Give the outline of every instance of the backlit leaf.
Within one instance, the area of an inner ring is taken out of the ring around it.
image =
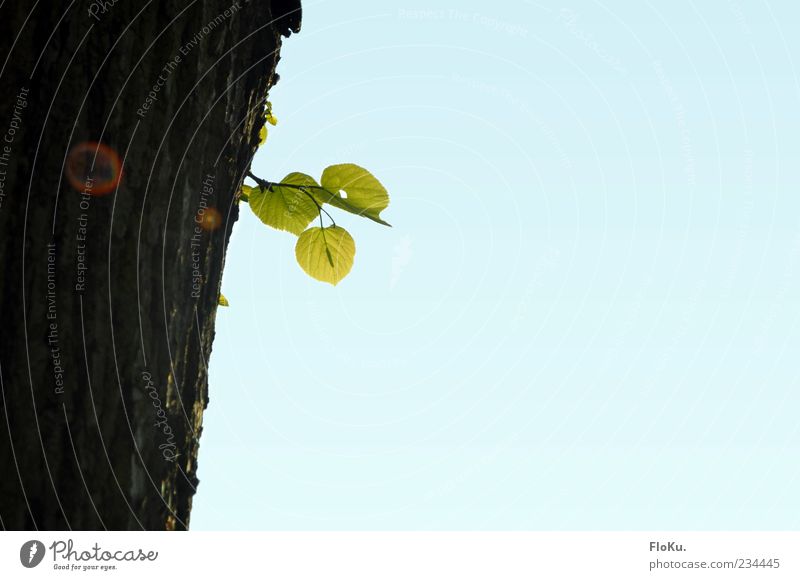
[[[321,186],[327,191],[319,191],[321,200],[346,211],[368,218],[384,225],[391,225],[380,218],[380,212],[389,205],[389,197],[387,191],[383,186],[369,171],[355,164],[339,164],[327,167],[324,171],[321,178]],[[346,192],[343,197],[342,191]]]
[[[252,210],[262,222],[276,229],[290,232],[299,235],[318,214],[318,208],[309,195],[298,189],[273,185],[270,189],[261,187],[253,188],[249,194],[249,204]],[[316,181],[309,176],[301,173],[290,173],[281,182],[299,185],[316,185]]]
[[[249,201],[249,197],[252,192],[254,188],[243,184],[241,187],[239,198],[247,202]]]
[[[338,225],[324,228],[314,227],[303,232],[299,237],[295,248],[296,258],[299,264],[308,275],[318,280],[329,283],[335,286],[350,272],[354,261],[355,253],[355,244],[353,239],[347,231]]]

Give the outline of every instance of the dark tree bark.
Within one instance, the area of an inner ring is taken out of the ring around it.
[[[5,529],[187,529],[195,486],[203,411],[208,404],[207,371],[224,258],[231,228],[239,215],[235,195],[257,145],[265,96],[274,82],[282,34],[299,28],[299,2],[246,0],[77,2],[4,2],[0,8],[0,35],[3,93],[0,97],[0,374],[0,526]],[[82,168],[76,144],[100,142],[95,170]],[[113,157],[104,146],[112,147],[124,162],[121,180],[113,191],[102,193],[113,180],[107,170]],[[197,222],[215,215],[204,207],[217,209],[222,219],[219,229],[202,229]],[[74,175],[91,177],[75,184]]]

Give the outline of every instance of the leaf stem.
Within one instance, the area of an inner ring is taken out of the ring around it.
[[[248,170],[246,176],[256,181],[259,186],[263,188],[270,189],[274,184],[268,181],[262,179],[258,177]]]
[[[320,220],[320,226],[323,227],[322,222],[322,213],[324,212],[331,221],[332,223],[332,227],[336,227],[336,224],[330,213],[325,210],[322,206],[306,188],[302,186],[297,187],[292,184],[274,184],[279,186],[288,187],[294,187],[298,189],[307,195],[317,207],[319,212]]]

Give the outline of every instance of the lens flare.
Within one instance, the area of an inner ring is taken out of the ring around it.
[[[222,223],[222,217],[219,211],[211,206],[198,211],[196,218],[196,220],[200,227],[206,231],[212,231],[218,229]]]
[[[65,173],[70,184],[75,190],[94,196],[101,196],[112,192],[118,185],[122,176],[122,164],[119,156],[115,150],[109,146],[101,143],[89,141],[75,145],[71,150],[67,158]]]

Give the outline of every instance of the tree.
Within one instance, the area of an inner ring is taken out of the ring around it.
[[[276,81],[281,37],[299,29],[299,1],[228,0],[127,2],[77,1],[73,3],[0,4],[0,36],[5,60],[0,73],[5,94],[0,99],[0,258],[5,269],[0,278],[0,464],[0,524],[5,529],[186,529],[189,523],[203,413],[208,401],[206,364],[211,350],[222,269],[231,228],[238,215],[236,197],[259,141],[267,92]]]

